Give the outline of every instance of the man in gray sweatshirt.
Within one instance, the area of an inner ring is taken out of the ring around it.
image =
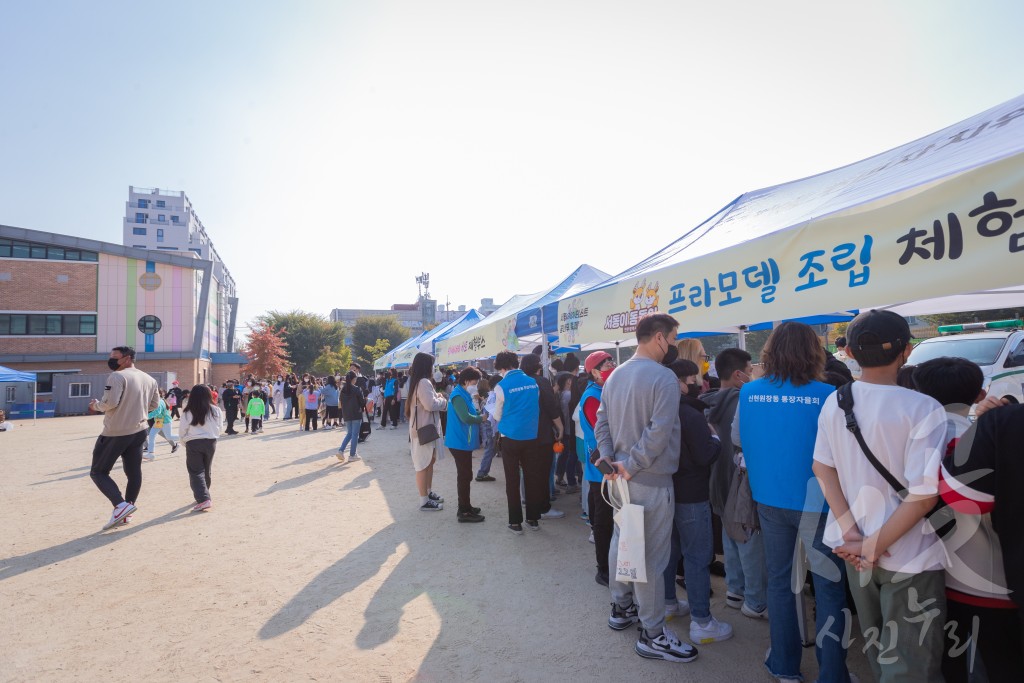
[[[147,437],[147,415],[159,406],[160,400],[156,380],[134,367],[136,351],[131,347],[114,347],[108,360],[108,367],[113,371],[108,377],[102,398],[91,402],[89,407],[91,411],[104,413],[103,429],[94,446],[90,477],[97,487],[110,501],[114,508],[110,518],[103,529],[126,523],[136,509],[135,504],[141,488],[142,476],[141,472],[142,450]],[[117,485],[109,475],[119,457],[127,478],[126,490],[123,498]]]
[[[675,507],[672,475],[678,470],[681,436],[679,414],[679,389],[675,374],[667,367],[678,354],[675,343],[679,322],[665,314],[654,314],[641,319],[636,330],[638,345],[635,355],[612,373],[605,384],[595,427],[595,434],[602,457],[610,461],[616,472],[608,477],[626,479],[631,503],[644,507],[646,583],[616,581],[617,552],[620,530],[616,523],[609,553],[610,591],[613,600],[608,625],[615,630],[624,630],[639,620],[642,628],[634,650],[642,657],[677,662],[692,662],[697,656],[696,648],[679,640],[664,624],[664,583],[660,578],[669,560]]]

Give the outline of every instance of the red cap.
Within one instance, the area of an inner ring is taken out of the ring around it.
[[[593,369],[597,368],[606,361],[612,358],[610,354],[604,351],[595,351],[588,356],[585,361],[584,365],[586,373],[589,375]]]

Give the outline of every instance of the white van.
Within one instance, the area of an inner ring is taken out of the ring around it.
[[[942,357],[961,357],[977,363],[985,374],[983,388],[989,395],[1007,399],[1013,403],[1024,403],[1024,333],[1021,320],[945,326],[939,327],[940,336],[920,342],[913,350],[908,360],[908,364],[918,365],[932,359]],[[984,330],[975,333],[969,330]]]

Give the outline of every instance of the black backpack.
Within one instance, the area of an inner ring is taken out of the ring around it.
[[[906,498],[907,492],[905,488],[893,474],[880,462],[867,445],[853,411],[854,401],[852,388],[854,381],[837,388],[837,401],[839,406],[845,414],[846,427],[855,437],[862,451],[872,465],[887,482],[902,500]],[[953,534],[955,527],[955,518],[952,510],[940,497],[933,508],[925,517],[934,531],[940,539],[945,539]]]
[[[369,416],[369,414],[364,405],[364,414],[367,419],[362,421],[359,428],[359,432],[358,441],[361,443],[365,442],[369,437],[372,431],[371,423],[373,418]]]

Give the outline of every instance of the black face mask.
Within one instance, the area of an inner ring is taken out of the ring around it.
[[[107,364],[111,371],[118,371],[120,368],[119,359],[111,358],[107,358]]]
[[[702,384],[687,384],[687,395],[691,398],[699,398],[702,391]]]
[[[678,357],[678,348],[674,345],[670,344],[664,357],[661,363],[666,366],[671,365]]]

